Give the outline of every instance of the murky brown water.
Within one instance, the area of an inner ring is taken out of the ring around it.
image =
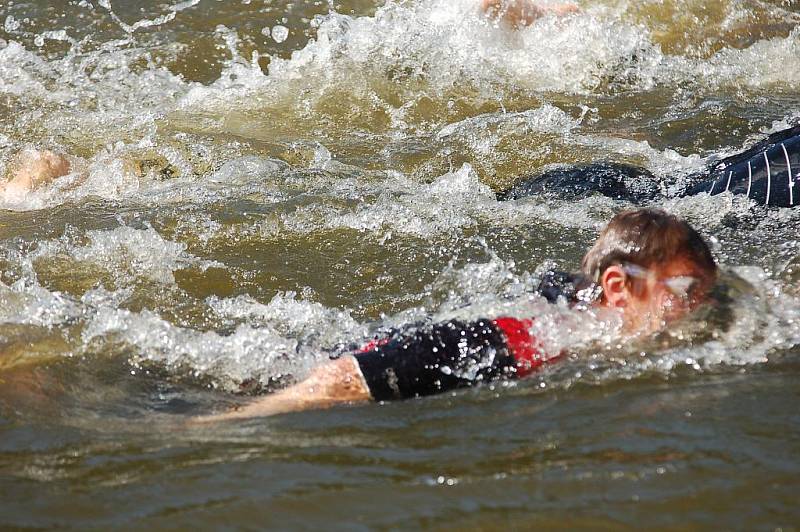
[[[531,380],[421,400],[303,413],[203,428],[186,426],[187,418],[245,401],[249,392],[280,386],[374,328],[455,315],[555,312],[530,293],[546,265],[574,268],[599,227],[626,204],[601,197],[573,202],[536,198],[498,203],[493,192],[549,165],[609,160],[643,165],[670,184],[696,170],[713,154],[733,152],[800,119],[800,6],[794,1],[584,1],[581,14],[561,20],[546,18],[520,33],[492,26],[469,0],[445,1],[311,3],[192,0],[180,3],[112,1],[54,3],[35,0],[0,5],[0,166],[30,143],[74,156],[78,172],[20,202],[4,201],[0,220],[0,523],[5,528],[460,529],[555,528],[793,529],[799,526],[800,419],[796,405],[800,396],[800,249],[797,210],[768,210],[722,195],[668,200],[663,206],[687,218],[709,238],[732,284],[733,303],[712,317],[650,344],[624,350],[577,348],[571,358]],[[586,330],[548,331],[556,340],[592,335]]]

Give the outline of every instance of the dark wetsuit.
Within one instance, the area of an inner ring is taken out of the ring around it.
[[[424,396],[496,380],[524,377],[561,356],[545,353],[537,339],[529,331],[533,320],[502,317],[494,319],[481,319],[469,322],[454,320],[443,323],[419,325],[395,331],[377,338],[353,353],[374,399],[379,401]],[[546,271],[536,291],[551,303],[563,299],[571,303],[577,303],[579,290],[588,286],[580,274],[553,271]]]
[[[690,177],[687,181],[693,184],[677,195],[681,196],[705,193],[715,195],[728,191],[746,196],[760,204],[781,207],[793,207],[800,204],[800,187],[796,186],[800,180],[800,125],[776,133],[744,152],[712,163],[706,172]],[[510,189],[497,195],[499,200],[516,199],[535,194],[551,195],[564,199],[576,199],[596,193],[641,204],[662,197],[659,181],[647,170],[624,164],[601,162],[587,165],[556,169],[525,179]]]
[[[487,319],[465,322],[455,320],[433,325],[423,325],[398,332],[386,337],[372,342],[354,354],[373,398],[380,401],[429,395],[499,379],[525,376],[555,358],[544,354],[538,341],[530,333],[531,320],[520,320],[508,317],[491,320]]]
[[[737,194],[743,194],[760,204],[784,207],[791,207],[800,204],[800,187],[795,187],[800,180],[800,126],[795,127],[772,135],[769,138],[741,154],[724,159],[713,166],[711,177],[691,188],[686,193],[690,195],[706,192],[713,195],[728,191]]]

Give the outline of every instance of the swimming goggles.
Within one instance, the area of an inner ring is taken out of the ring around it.
[[[681,275],[679,276],[672,276],[658,279],[657,283],[661,284],[673,295],[684,300],[691,300],[696,298],[697,292],[702,285],[702,280],[693,276]],[[632,277],[640,279],[647,279],[648,275],[651,270],[631,263],[625,263],[621,265],[625,272]]]

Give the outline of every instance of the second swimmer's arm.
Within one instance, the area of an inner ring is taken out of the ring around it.
[[[17,154],[10,164],[10,176],[7,182],[0,183],[0,199],[11,200],[18,200],[23,198],[31,191],[41,186],[47,185],[56,179],[65,175],[71,171],[70,161],[64,155],[47,150],[26,149]]]
[[[483,11],[493,18],[505,21],[514,27],[526,26],[530,25],[539,18],[547,14],[552,13],[558,16],[563,16],[568,14],[577,12],[579,9],[577,5],[570,3],[564,3],[552,5],[539,5],[531,0],[481,0],[481,6]]]

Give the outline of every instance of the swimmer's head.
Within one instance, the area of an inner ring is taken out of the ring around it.
[[[717,266],[705,241],[688,223],[661,210],[645,208],[625,211],[616,215],[602,231],[597,241],[584,257],[582,264],[583,274],[601,288],[598,304],[621,310],[626,328],[632,332],[652,332],[687,314],[703,302],[717,277]]]

